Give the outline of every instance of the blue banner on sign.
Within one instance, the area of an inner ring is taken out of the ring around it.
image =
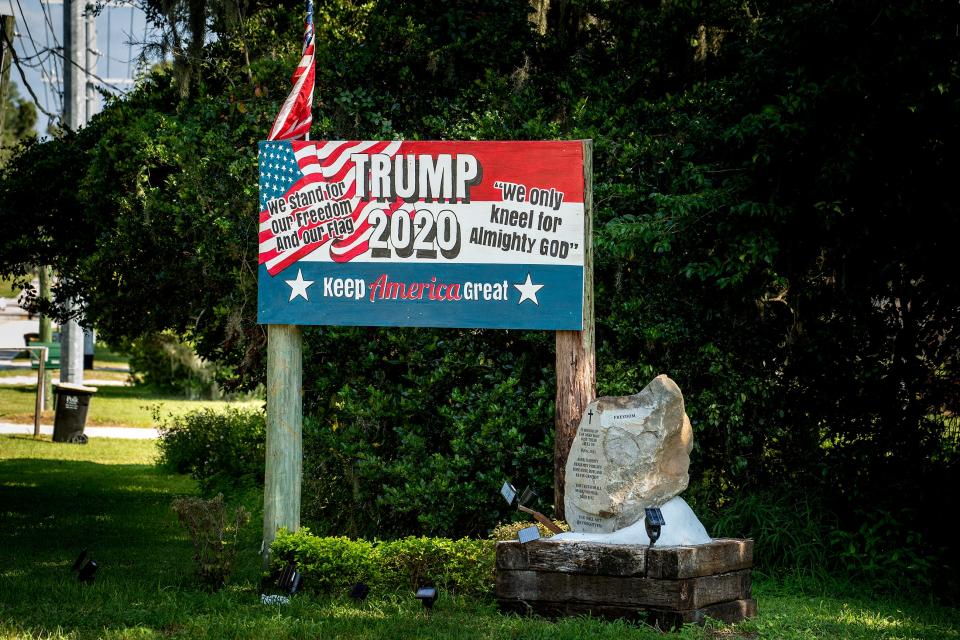
[[[577,266],[533,264],[448,264],[439,270],[435,265],[418,263],[408,264],[359,262],[345,265],[322,262],[301,261],[280,276],[270,278],[264,265],[260,266],[258,310],[259,322],[266,324],[306,324],[362,326],[401,326],[519,329],[582,330],[583,267]]]

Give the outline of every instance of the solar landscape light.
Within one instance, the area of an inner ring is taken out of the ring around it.
[[[296,562],[290,561],[283,569],[277,581],[277,587],[291,596],[297,593],[302,581],[302,575],[297,569]]]
[[[88,549],[83,549],[78,556],[73,565],[71,569],[73,571],[79,571],[83,565],[84,561],[86,561],[88,556]]]
[[[421,601],[425,609],[432,609],[434,603],[438,595],[436,587],[426,586],[418,589],[415,594],[415,598]]]
[[[660,507],[649,507],[645,509],[645,529],[650,541],[649,546],[652,547],[659,538],[661,534],[661,528],[666,524],[661,511]]]
[[[500,492],[509,505],[513,505],[516,500],[518,510],[530,514],[539,522],[552,532],[557,534],[563,531],[550,519],[541,513],[525,505],[529,504],[537,495],[530,487],[526,487],[517,500],[517,492],[513,485],[508,482],[504,482]]]
[[[517,494],[516,490],[513,485],[508,482],[504,482],[501,488],[500,492],[506,501],[508,505],[512,506]]]
[[[537,494],[530,487],[526,487],[521,494],[517,504],[522,505],[530,505],[533,500]]]
[[[348,595],[350,598],[359,602],[365,599],[369,593],[370,589],[368,585],[361,582],[354,585]]]
[[[525,544],[537,540],[541,538],[539,528],[535,525],[518,530],[518,538],[521,544]]]
[[[79,555],[72,566],[71,570],[77,572],[79,581],[86,584],[92,584],[99,566],[89,555],[88,551],[84,548]]]

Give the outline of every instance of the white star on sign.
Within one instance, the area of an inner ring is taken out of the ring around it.
[[[315,281],[307,281],[302,278],[302,272],[299,268],[296,280],[285,280],[286,283],[291,286],[291,291],[289,301],[293,301],[295,297],[302,296],[305,300],[309,301],[307,292],[307,288],[312,285]]]
[[[517,284],[512,285],[522,294],[517,304],[521,304],[524,300],[530,300],[539,307],[539,302],[537,298],[537,292],[545,285],[541,284],[533,284],[529,273],[528,272],[525,283]]]

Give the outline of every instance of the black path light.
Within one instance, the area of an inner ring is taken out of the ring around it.
[[[92,584],[99,566],[90,556],[87,549],[83,549],[72,566],[71,570],[77,572],[79,581],[86,584]]]
[[[275,593],[271,594],[261,592],[261,602],[264,604],[288,604],[291,596],[295,595],[298,591],[302,582],[302,574],[297,570],[297,566],[295,562],[291,560],[283,569],[276,581],[275,585],[275,589],[284,593],[285,595]]]
[[[370,589],[368,585],[362,582],[359,582],[353,586],[348,595],[352,599],[358,602],[364,600],[369,593]]]
[[[415,594],[415,598],[421,601],[425,609],[432,609],[434,603],[438,595],[437,589],[432,586],[426,586],[418,589]]]
[[[666,524],[660,507],[649,507],[645,509],[645,529],[650,541],[649,546],[652,547],[659,538],[661,534],[661,528]]]
[[[286,593],[291,596],[297,593],[301,584],[302,578],[302,574],[297,570],[297,566],[294,561],[290,561],[283,569],[277,581],[277,587]]]
[[[525,505],[530,504],[537,496],[536,492],[527,486],[519,495],[519,500],[517,497],[517,492],[513,485],[508,482],[504,482],[500,493],[511,507],[516,502],[518,510],[531,515],[549,530],[555,534],[561,533],[564,531],[554,523],[549,517]]]

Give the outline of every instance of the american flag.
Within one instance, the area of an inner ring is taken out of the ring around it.
[[[313,21],[313,0],[308,0],[305,21],[305,32],[301,59],[291,79],[293,87],[277,116],[267,140],[282,140],[305,139],[312,125],[312,108],[315,77],[314,51],[315,47],[315,33]]]
[[[366,251],[372,230],[368,221],[369,209],[381,207],[390,215],[401,207],[403,200],[377,204],[361,200],[356,191],[355,170],[349,156],[354,153],[375,153],[393,157],[403,144],[399,141],[372,142],[350,141],[305,142],[294,141],[290,142],[261,142],[259,159],[260,173],[259,263],[266,265],[269,275],[275,275],[298,260],[329,243],[329,259],[335,262],[348,262]],[[332,238],[325,236],[306,242],[304,233],[321,223],[292,228],[302,240],[300,246],[277,248],[277,236],[285,233],[273,233],[274,220],[289,218],[293,222],[296,212],[311,208],[287,209],[285,213],[270,213],[268,202],[320,183],[342,185],[343,193],[331,200],[348,202],[354,229],[349,235]]]

